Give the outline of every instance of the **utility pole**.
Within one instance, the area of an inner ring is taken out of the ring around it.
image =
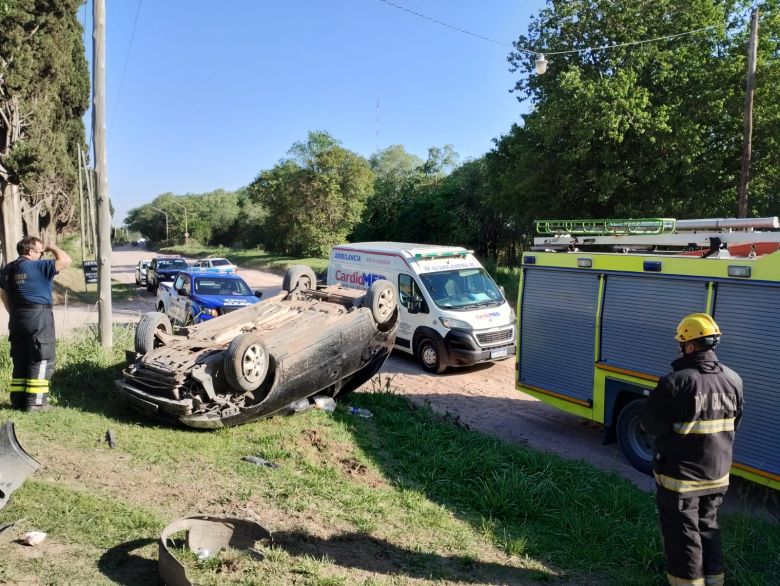
[[[184,243],[186,247],[188,244],[189,232],[188,232],[187,209],[185,205],[177,202],[173,200],[170,202],[183,208],[184,210]]]
[[[111,272],[111,221],[108,187],[106,147],[105,108],[105,0],[93,0],[93,133],[94,137],[98,236],[98,280],[99,338],[102,348],[109,349],[113,346],[112,323]]]
[[[164,215],[165,217],[166,240],[166,241],[169,240],[169,230],[168,213],[163,210],[160,208],[154,206],[150,206],[154,209],[158,211]]]
[[[82,153],[80,145],[78,148],[78,163],[79,171],[78,175],[79,181],[79,212],[81,236],[81,256],[82,266],[85,259],[85,240],[86,236],[85,221],[85,214],[83,192],[82,165]]]
[[[739,200],[738,217],[742,218],[747,217],[749,172],[752,153],[752,134],[753,102],[756,66],[756,58],[758,39],[758,25],[759,9],[753,9],[751,16],[751,28],[748,46],[748,60],[744,114],[744,137],[741,170],[739,186]]]

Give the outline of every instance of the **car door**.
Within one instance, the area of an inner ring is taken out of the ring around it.
[[[180,273],[173,282],[170,297],[170,301],[168,311],[169,317],[178,322],[183,321],[184,315],[184,303],[187,298],[179,294],[179,291],[184,288],[185,274]]]

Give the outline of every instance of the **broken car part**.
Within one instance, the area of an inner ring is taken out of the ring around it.
[[[206,559],[228,548],[246,551],[258,559],[263,559],[263,554],[255,549],[255,542],[263,540],[272,541],[271,533],[254,521],[230,517],[192,516],[174,521],[163,530],[159,539],[159,573],[162,580],[167,586],[190,586],[192,583],[187,576],[185,568],[174,555],[169,546],[176,534],[186,531],[186,547],[200,559]]]
[[[40,467],[39,463],[28,454],[21,446],[16,437],[13,421],[8,420],[0,428],[0,510],[5,506],[12,492],[19,488],[26,478]]]

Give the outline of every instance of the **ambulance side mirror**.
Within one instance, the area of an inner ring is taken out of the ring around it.
[[[407,310],[411,314],[415,314],[423,312],[423,299],[418,296],[413,296],[409,298]]]

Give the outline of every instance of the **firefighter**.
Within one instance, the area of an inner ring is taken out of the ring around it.
[[[72,261],[69,255],[55,245],[45,246],[40,238],[29,236],[22,239],[17,245],[18,258],[0,269],[0,297],[9,315],[9,330],[10,352],[13,364],[12,380],[10,389],[11,407],[26,411],[42,411],[48,409],[49,384],[55,363],[55,334],[52,307],[52,280],[57,273],[70,265]],[[42,259],[46,252],[52,252],[54,259]]]
[[[640,421],[645,430],[655,437],[655,453],[653,467],[657,490],[656,496],[667,569],[667,577],[671,585],[714,586],[724,584],[724,569],[717,513],[729,483],[729,472],[732,462],[732,447],[743,409],[743,385],[740,376],[719,361],[714,351],[721,338],[720,328],[709,314],[695,313],[684,317],[678,326],[675,338],[679,343],[682,355],[672,363],[673,371],[661,379],[650,395]]]

